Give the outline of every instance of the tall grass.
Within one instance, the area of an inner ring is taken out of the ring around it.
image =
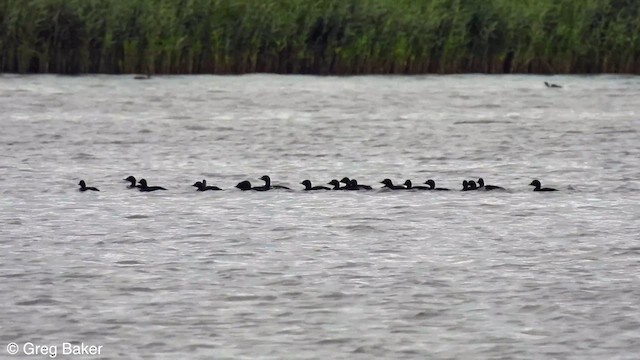
[[[640,73],[640,1],[634,0],[0,0],[0,72],[51,73],[216,73],[220,74],[258,72],[330,74],[449,73],[475,72],[492,73]]]

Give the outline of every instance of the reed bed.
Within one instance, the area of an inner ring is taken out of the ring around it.
[[[634,0],[0,0],[0,71],[23,73],[100,73],[225,74],[258,72],[349,75],[358,74],[478,73],[640,73],[640,1]]]

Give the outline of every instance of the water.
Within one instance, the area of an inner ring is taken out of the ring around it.
[[[553,77],[564,89],[545,89],[542,76],[316,77],[256,75],[235,77],[160,77],[138,82],[130,76],[59,77],[55,76],[0,76],[0,305],[0,358],[10,358],[6,344],[55,345],[61,358],[63,341],[102,345],[101,355],[72,358],[143,359],[635,359],[640,351],[640,205],[640,77]],[[431,177],[441,186],[459,189],[462,180],[483,176],[488,183],[507,187],[510,192],[247,192],[233,191],[198,193],[190,185],[200,178],[227,189],[248,178],[257,185],[266,173],[277,183],[301,189],[300,180],[310,179],[316,186],[347,175],[377,187],[383,178],[420,183]],[[129,175],[148,178],[150,184],[169,187],[167,192],[143,193],[126,189],[122,179]],[[528,185],[534,177],[562,192],[534,194]],[[101,189],[100,193],[76,191],[80,178]]]

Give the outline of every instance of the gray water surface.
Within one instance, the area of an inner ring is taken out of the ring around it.
[[[58,346],[67,341],[104,346],[100,356],[71,358],[149,359],[637,359],[640,348],[640,77],[615,76],[580,77],[494,76],[361,77],[251,76],[166,76],[138,82],[130,76],[97,76],[77,77],[0,75],[0,358],[13,358],[4,347],[11,342]],[[460,189],[462,180],[483,177],[488,183],[505,186],[508,192],[301,192],[303,178],[319,185],[346,175],[379,188],[382,178],[419,184],[432,177],[439,186]],[[241,192],[232,187],[245,178],[258,185],[263,174],[297,191]],[[149,194],[127,189],[122,179],[130,174],[170,189]],[[228,191],[199,193],[190,184],[204,178]],[[562,191],[536,194],[528,184],[535,178]],[[81,178],[102,191],[79,193],[76,185]],[[547,90],[542,82],[551,80],[565,87]]]

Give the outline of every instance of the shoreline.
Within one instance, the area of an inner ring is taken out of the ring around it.
[[[310,2],[306,0],[245,0],[241,2],[212,0],[133,0],[125,2],[99,2],[82,0],[20,1],[0,4],[0,30],[0,72],[76,74],[80,73],[179,74],[235,74],[258,73],[332,75],[389,74],[449,74],[472,73],[503,74],[582,74],[607,73],[640,74],[640,16],[640,2],[624,3],[612,0],[577,1],[573,0],[526,2],[507,0],[489,0],[478,2],[463,2],[456,0],[355,0]]]

